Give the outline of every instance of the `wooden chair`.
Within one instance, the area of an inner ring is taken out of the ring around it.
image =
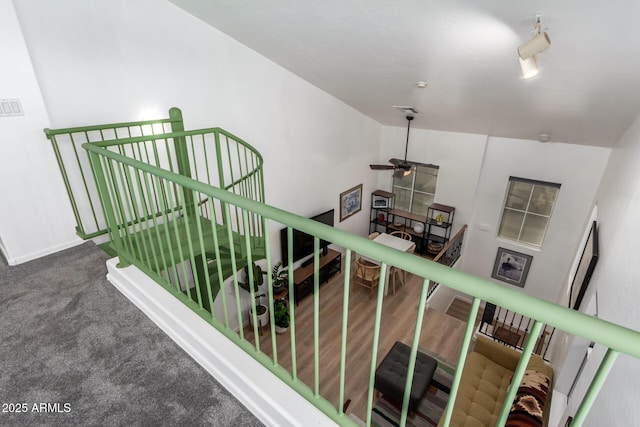
[[[392,288],[392,292],[394,296],[395,295],[396,289],[396,283],[398,283],[403,286],[406,280],[406,273],[399,269],[395,267],[391,266],[389,270],[390,284]]]
[[[406,240],[412,241],[412,237],[409,233],[402,231],[395,231],[389,234]],[[395,275],[399,273],[399,270],[392,266],[389,273],[391,279],[393,283],[393,293],[395,296]],[[403,285],[407,280],[407,275],[406,271],[402,271],[403,279]],[[406,252],[409,253],[415,253],[415,244]]]
[[[412,236],[408,233],[403,231],[394,231],[389,234],[406,240],[412,241]]]
[[[353,279],[354,285],[352,288],[352,293],[356,285],[360,285],[369,289],[369,300],[372,296],[373,290],[378,284],[380,272],[380,265],[364,260],[361,258],[357,258],[355,262],[356,264],[356,271]]]
[[[373,240],[379,236],[381,234],[378,232],[374,232],[370,234],[369,234],[368,238],[369,240]]]

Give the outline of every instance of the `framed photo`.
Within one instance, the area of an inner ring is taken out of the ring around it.
[[[588,236],[584,247],[583,247],[579,262],[574,275],[570,290],[569,307],[574,309],[579,310],[583,300],[598,260],[599,253],[597,221],[593,221],[590,227]]]
[[[387,208],[389,207],[388,200],[390,199],[383,197],[377,196],[373,196],[372,205],[375,208]]]
[[[519,287],[524,287],[525,283],[531,264],[533,257],[528,255],[500,247],[499,246],[497,253],[493,269],[492,276],[494,278]]]
[[[361,210],[362,204],[362,184],[360,184],[340,194],[340,223],[346,219]]]

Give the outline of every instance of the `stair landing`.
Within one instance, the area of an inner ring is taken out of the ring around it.
[[[468,302],[459,298],[455,298],[451,303],[447,309],[445,313],[448,315],[460,320],[466,323],[468,318],[469,313],[471,308],[471,303]],[[476,318],[475,325],[477,326],[482,318],[483,310],[482,306],[478,311]]]

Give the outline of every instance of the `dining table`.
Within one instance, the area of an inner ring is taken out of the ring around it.
[[[405,252],[412,252],[412,249],[415,249],[415,242],[408,240],[386,233],[382,233],[371,241],[396,249]],[[389,271],[388,271],[385,278],[384,289],[384,295],[388,295],[388,288],[390,277]],[[362,257],[366,260],[376,264],[380,264],[379,260],[375,260],[368,257]]]

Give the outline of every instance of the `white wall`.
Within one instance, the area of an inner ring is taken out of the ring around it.
[[[73,219],[69,204],[50,144],[42,131],[47,126],[49,121],[14,8],[11,0],[0,0],[0,35],[3,64],[0,68],[0,98],[20,98],[25,116],[4,117],[0,119],[0,246],[9,264],[17,264],[80,243],[75,234]]]
[[[164,116],[170,106],[182,107],[188,128],[219,125],[253,144],[264,156],[267,202],[307,216],[338,205],[338,194],[355,184],[364,183],[363,211],[337,226],[358,234],[367,234],[369,193],[377,188],[390,188],[390,174],[369,171],[368,164],[404,155],[405,129],[381,126],[171,4],[152,0],[84,1],[20,0],[15,5],[38,79],[37,83],[9,0],[0,0],[0,33],[6,60],[13,66],[0,69],[0,97],[21,98],[27,115],[0,121],[0,173],[1,185],[0,237],[9,260],[24,260],[74,242],[70,210],[63,192],[51,150],[41,131],[44,126],[58,127]],[[445,132],[412,130],[408,158],[441,165],[437,201],[456,206],[456,224],[470,224],[464,270],[488,278],[498,245],[535,255],[525,292],[552,299],[557,297],[582,234],[609,151],[599,148],[540,143]],[[594,278],[600,288],[600,312],[602,317],[638,328],[638,263],[628,263],[629,254],[638,254],[640,208],[639,203],[640,124],[638,119],[614,152],[599,190],[602,257]],[[495,237],[508,175],[563,183],[548,238],[539,252],[498,241]],[[639,425],[632,400],[639,392],[635,379],[640,373],[636,362],[621,357],[589,417],[590,425],[610,423],[612,413],[626,425]],[[488,225],[489,231],[479,231],[478,225]],[[24,182],[14,186],[17,176]]]
[[[542,144],[538,142],[489,137],[482,135],[411,129],[407,159],[440,165],[436,198],[437,202],[456,207],[454,233],[464,224],[469,225],[465,239],[465,254],[461,270],[483,277],[490,278],[498,246],[535,256],[523,292],[555,302],[565,291],[566,278],[590,211],[610,150],[603,148],[558,143]],[[539,250],[496,237],[509,176],[515,176],[558,183],[562,185],[546,239]],[[403,158],[406,138],[406,128],[384,127],[380,155],[385,161],[392,157]],[[392,182],[391,171],[380,171],[378,180],[381,188],[389,191]]]
[[[498,247],[502,247],[534,256],[523,291],[527,294],[555,302],[563,292],[567,275],[586,223],[589,217],[597,188],[610,151],[604,148],[555,143],[543,144],[538,142],[493,137],[489,139],[475,199],[473,217],[470,227],[466,249],[466,254],[474,254],[464,258],[463,271],[483,277],[490,277]],[[497,234],[509,176],[514,176],[556,183],[560,183],[561,187],[543,245],[538,249],[497,238]],[[497,280],[500,285],[511,286]]]
[[[592,278],[591,287],[598,290],[598,312],[600,318],[617,323],[635,330],[640,330],[640,286],[640,266],[637,260],[640,249],[640,172],[640,118],[639,116],[614,148],[604,173],[597,195],[600,248],[599,260]],[[637,411],[637,400],[640,395],[640,360],[620,355],[597,398],[585,424],[589,426],[613,425],[640,425],[640,416]],[[603,350],[597,346],[569,402],[567,414],[573,413],[586,388],[587,381],[592,377],[602,357]]]
[[[370,171],[362,153],[375,152],[379,144],[381,126],[348,106],[168,2],[148,0],[120,1],[79,1],[51,2],[46,0],[16,1],[16,6],[53,128],[164,116],[171,106],[182,108],[187,128],[221,126],[255,146],[265,159],[266,200],[270,204],[307,216],[332,208],[338,209],[340,192],[360,183],[364,183],[363,211],[340,224],[336,213],[336,226],[347,231],[364,235],[368,228],[368,194],[375,189],[377,176]]]
[[[410,129],[407,159],[415,161],[434,164],[439,166],[437,189],[435,197],[435,202],[456,207],[453,232],[457,232],[462,225],[470,223],[475,195],[482,164],[487,136],[483,135],[416,129]],[[384,127],[380,155],[385,164],[389,158],[404,158],[406,139],[406,128],[394,127]],[[382,189],[390,190],[392,185],[392,171],[379,171],[379,184]]]

